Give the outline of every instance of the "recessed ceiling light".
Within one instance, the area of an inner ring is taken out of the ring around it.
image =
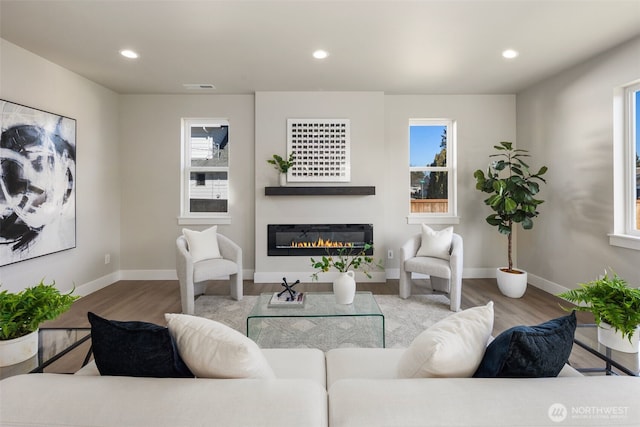
[[[502,52],[502,56],[507,59],[513,59],[519,56],[519,52],[515,50],[511,49],[507,49]]]
[[[120,54],[125,57],[131,59],[135,59],[139,57],[138,53],[135,52],[135,51],[128,49],[124,49],[120,51]]]
[[[317,50],[313,52],[313,57],[317,59],[324,59],[328,57],[328,52],[324,50]]]

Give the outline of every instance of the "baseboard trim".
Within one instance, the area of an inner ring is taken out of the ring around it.
[[[176,270],[121,270],[121,280],[177,280],[177,275]]]
[[[535,275],[528,273],[528,283],[550,294],[555,295],[565,292],[570,290],[570,289]]]
[[[86,296],[120,280],[177,280],[176,270],[119,270],[82,285],[76,287],[75,295]],[[311,282],[311,272],[286,272],[282,273],[272,272],[254,272],[254,270],[247,269],[242,271],[244,279],[252,280],[256,283],[280,283],[285,276],[289,282],[294,282],[299,279],[305,282]],[[528,278],[529,284],[550,294],[555,295],[568,291],[566,287],[529,273]],[[367,278],[363,273],[356,274],[356,280],[360,282],[383,282],[388,279],[399,279],[399,269],[393,269],[377,272],[370,272],[372,279]],[[463,270],[463,278],[467,279],[478,278],[495,278],[495,268],[471,268]],[[337,275],[336,271],[318,274],[318,283],[331,283]]]
[[[121,279],[120,271],[116,271],[92,281],[76,287],[74,294],[81,296],[86,296],[90,294],[108,286],[116,282]]]

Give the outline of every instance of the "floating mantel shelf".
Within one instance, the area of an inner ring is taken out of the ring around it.
[[[277,187],[265,187],[265,196],[329,196],[333,195],[348,196],[362,196],[375,195],[375,186],[316,186],[312,187],[290,186],[281,186]]]

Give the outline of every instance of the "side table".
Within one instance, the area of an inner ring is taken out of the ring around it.
[[[604,362],[603,367],[585,368],[578,369],[578,371],[586,373],[604,373],[607,375],[619,375],[618,371],[621,373],[632,376],[640,376],[640,360],[639,353],[626,353],[613,350],[598,342],[597,335],[597,326],[594,324],[579,324],[576,329],[574,340],[575,344],[584,349]]]
[[[48,367],[85,343],[91,340],[91,328],[52,328],[40,327],[39,332],[38,353],[30,359],[20,363],[4,367],[0,367],[0,380],[11,376],[29,373],[42,373]],[[91,355],[91,347],[90,347],[84,358],[81,365],[77,366],[77,370],[88,363]]]

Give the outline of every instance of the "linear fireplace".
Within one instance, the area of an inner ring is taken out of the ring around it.
[[[334,254],[341,248],[349,248],[359,252],[367,244],[373,245],[373,226],[369,224],[268,224],[268,256],[301,256]],[[365,253],[369,255],[373,255],[373,249],[369,248]]]

